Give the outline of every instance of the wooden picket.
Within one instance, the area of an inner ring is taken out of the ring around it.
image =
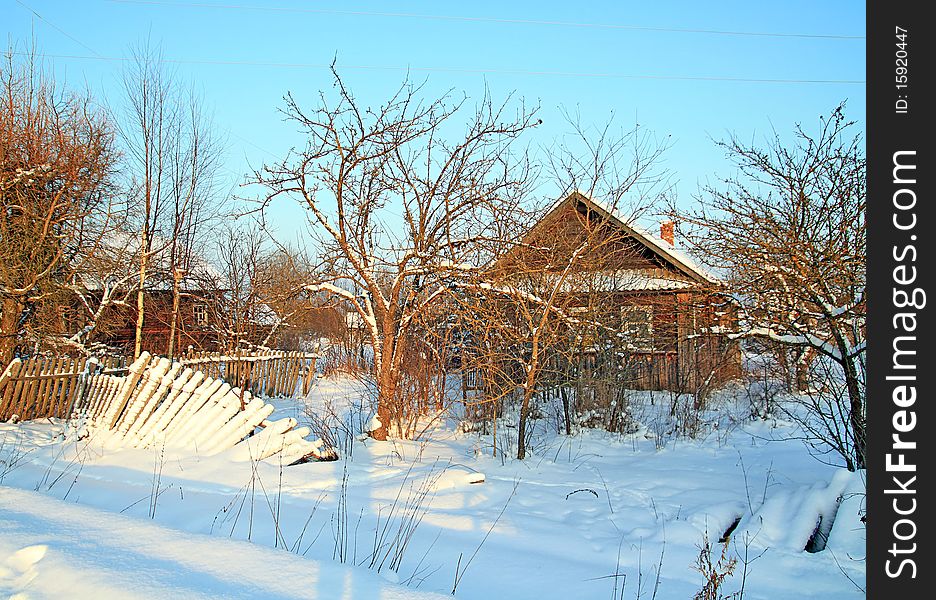
[[[333,457],[320,440],[312,441],[305,439],[310,432],[291,418],[269,421],[273,406],[254,396],[254,389],[270,395],[293,394],[300,386],[307,392],[314,369],[314,354],[266,351],[261,355],[248,354],[190,356],[178,363],[144,353],[125,369],[106,369],[98,371],[84,359],[34,357],[26,360],[15,359],[0,376],[0,421],[33,419],[50,417],[79,419],[90,429],[99,433],[109,447],[147,447],[158,445],[208,455],[230,450],[233,460],[274,460],[286,465],[309,460]]]

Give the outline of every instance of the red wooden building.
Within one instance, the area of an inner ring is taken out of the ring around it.
[[[180,297],[178,316],[176,326],[175,355],[181,354],[190,346],[199,350],[219,350],[225,339],[218,315],[219,308],[223,301],[223,290],[184,290]],[[144,323],[142,333],[142,349],[151,353],[164,356],[168,355],[173,307],[172,289],[147,289],[144,295]],[[132,356],[135,341],[137,312],[135,303],[131,306],[116,306],[109,309],[91,340]]]

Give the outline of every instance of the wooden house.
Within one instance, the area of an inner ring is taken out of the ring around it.
[[[674,245],[673,224],[664,222],[657,237],[619,216],[616,210],[577,192],[556,203],[494,266],[496,277],[522,286],[525,274],[536,273],[540,284],[556,285],[563,313],[577,318],[579,368],[586,371],[601,367],[601,361],[611,361],[626,373],[626,386],[633,389],[691,392],[714,388],[740,374],[740,353],[738,344],[727,335],[736,327],[736,309],[720,279]]]
[[[175,355],[181,354],[189,347],[199,350],[219,350],[223,340],[220,330],[218,312],[223,302],[224,290],[187,288],[183,290],[179,300],[179,309],[176,326]],[[144,298],[144,321],[141,344],[143,349],[154,354],[168,355],[169,341],[173,311],[173,290],[153,286],[145,291]],[[136,331],[137,311],[133,294],[130,306],[113,306],[106,312],[91,341],[103,344],[126,355],[133,355]]]

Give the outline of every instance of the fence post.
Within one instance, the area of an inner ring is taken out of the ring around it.
[[[16,357],[8,365],[0,377],[0,392],[4,392],[0,398],[0,421],[5,421],[9,418],[7,414],[9,408],[11,408],[15,398],[13,394],[15,385],[13,379],[20,371],[22,367],[22,361]]]
[[[76,393],[72,402],[69,403],[66,415],[72,415],[76,409],[79,409],[84,398],[88,379],[90,375],[90,370],[98,363],[93,357],[92,359],[86,361],[82,370],[78,376],[77,389]]]

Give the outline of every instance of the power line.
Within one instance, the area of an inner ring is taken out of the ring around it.
[[[104,0],[112,3],[184,8],[199,8],[294,13],[326,14],[352,16],[364,16],[469,22],[534,25],[620,30],[738,36],[846,40],[864,40],[865,36],[853,35],[764,32],[643,26],[624,24],[575,22],[552,20],[547,20],[424,14],[420,13],[351,10],[265,6],[195,2],[172,2],[157,0]]]
[[[422,72],[435,72],[477,74],[518,75],[564,77],[651,80],[697,81],[782,84],[818,84],[865,85],[865,80],[835,79],[810,79],[758,78],[715,76],[690,76],[643,74],[630,74],[607,72],[586,72],[510,69],[471,68],[436,66],[409,66],[350,64],[339,64],[338,69]],[[331,69],[331,63],[298,63],[234,60],[164,58],[162,62],[173,64],[262,67],[267,68],[317,69]],[[100,61],[126,62],[133,59],[126,57],[69,55],[65,54],[41,54],[48,58]]]
[[[20,0],[14,0],[22,7],[30,12],[36,17],[46,24],[92,53],[97,56],[100,56],[95,50],[68,33],[44,17],[31,7],[22,1]]]

